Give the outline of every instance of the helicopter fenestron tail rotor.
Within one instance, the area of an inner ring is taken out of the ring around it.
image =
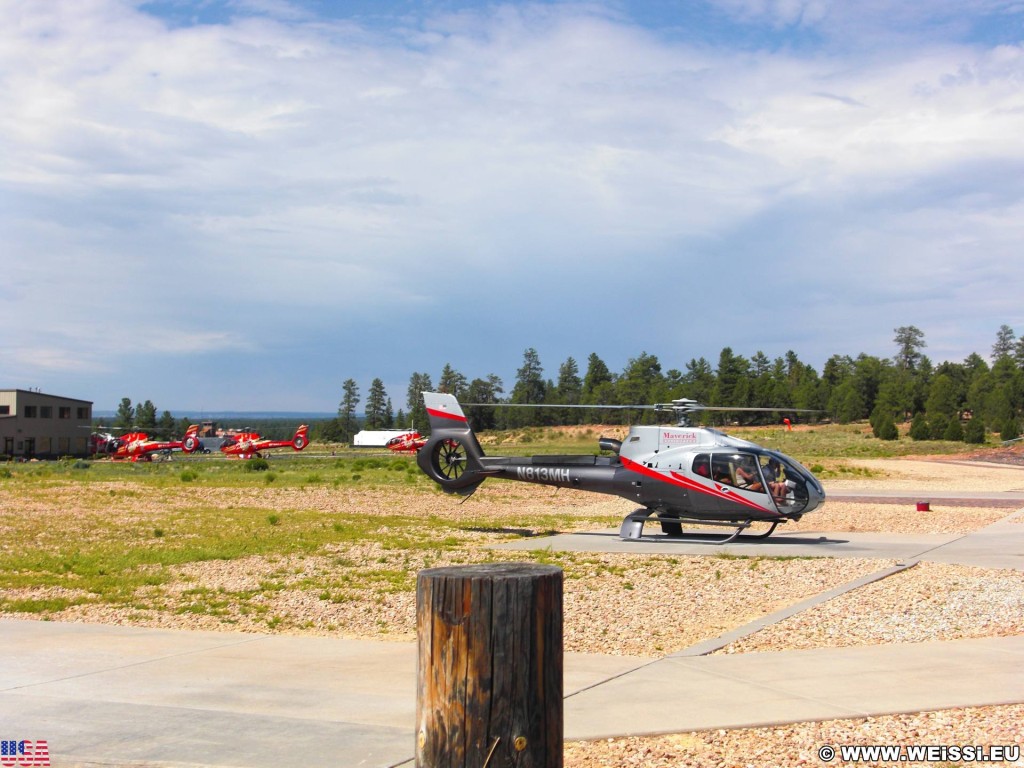
[[[430,438],[417,453],[417,462],[420,468],[447,493],[455,493],[466,496],[471,495],[487,476],[480,461],[484,454],[457,400],[453,396],[443,393],[423,392],[431,430]]]

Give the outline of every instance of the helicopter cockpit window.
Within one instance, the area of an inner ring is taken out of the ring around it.
[[[699,454],[694,459],[692,467],[694,473],[703,477],[709,478],[711,477],[710,466],[710,458],[708,454]]]
[[[712,477],[715,481],[749,491],[764,493],[765,487],[757,461],[754,456],[741,453],[731,453],[727,454],[714,454],[711,458],[711,469]],[[695,472],[697,463],[695,459]]]

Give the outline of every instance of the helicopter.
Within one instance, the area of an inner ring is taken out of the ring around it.
[[[413,430],[393,437],[386,442],[385,447],[389,450],[396,453],[416,453],[427,442],[426,438],[423,438],[417,430]]]
[[[141,460],[151,461],[157,453],[168,457],[173,450],[181,450],[186,453],[192,452],[198,429],[198,425],[191,425],[188,429],[184,438],[180,441],[171,440],[167,441],[152,440],[146,432],[139,431],[127,433],[111,440],[108,433],[97,433],[102,437],[106,438],[106,451],[115,460],[122,460],[127,459],[133,462]]]
[[[522,457],[486,457],[457,399],[448,393],[422,392],[432,433],[417,455],[418,467],[446,492],[469,497],[488,476],[613,495],[636,502],[641,506],[625,517],[618,533],[623,540],[639,540],[646,521],[657,521],[666,536],[682,540],[684,524],[733,529],[720,536],[688,539],[707,543],[724,544],[734,540],[755,523],[769,525],[768,530],[746,538],[768,538],[780,523],[795,521],[823,504],[826,493],[817,478],[797,461],[781,453],[711,428],[689,425],[687,415],[702,410],[799,410],[787,409],[711,408],[685,398],[648,406],[611,406],[618,408],[644,408],[675,413],[676,426],[632,426],[623,441],[602,436],[597,443],[603,455],[541,455]],[[585,406],[592,409],[610,406]]]
[[[296,451],[302,451],[308,444],[308,425],[300,425],[291,440],[273,440],[262,437],[258,432],[245,432],[230,436],[220,445],[220,451],[228,456],[237,456],[244,459],[255,457],[261,457],[262,453],[272,449],[289,447]]]

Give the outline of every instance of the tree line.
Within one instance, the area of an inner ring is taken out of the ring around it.
[[[723,347],[715,365],[703,357],[690,360],[684,367],[664,370],[657,356],[643,351],[615,374],[596,353],[589,354],[584,371],[572,356],[559,366],[556,378],[546,378],[538,353],[528,348],[508,394],[500,377],[493,374],[471,379],[447,363],[435,384],[429,373],[419,372],[410,375],[404,408],[395,412],[382,380],[376,377],[370,385],[362,418],[359,414],[360,392],[354,379],[345,380],[337,418],[315,426],[313,438],[347,443],[359,429],[415,428],[426,433],[428,422],[420,393],[428,389],[455,394],[463,405],[473,427],[479,430],[579,424],[656,423],[658,416],[650,410],[602,410],[601,405],[650,405],[688,397],[708,406],[778,408],[778,413],[729,413],[730,421],[746,424],[778,422],[786,408],[816,411],[800,419],[844,423],[869,420],[877,438],[896,439],[897,424],[911,422],[910,436],[915,439],[942,439],[984,442],[986,431],[998,432],[1004,441],[1020,436],[1020,416],[1024,407],[1024,343],[1007,324],[1000,327],[991,351],[991,364],[975,352],[960,363],[944,362],[935,366],[923,351],[927,347],[924,333],[913,325],[894,329],[895,354],[891,357],[832,355],[819,372],[799,359],[793,350],[772,360],[760,351],[748,358]],[[550,406],[543,408],[501,407],[505,404]],[[568,405],[594,408],[557,408]],[[701,418],[714,419],[713,411]]]
[[[119,433],[134,432],[142,432],[165,439],[184,436],[190,426],[199,422],[191,417],[177,417],[165,409],[158,417],[158,409],[150,399],[134,405],[130,398],[123,397],[120,402],[109,426]],[[298,424],[292,419],[269,418],[257,419],[247,418],[243,424],[238,420],[228,420],[218,422],[218,426],[229,428],[239,428],[258,433],[270,439],[291,439]],[[94,419],[97,430],[105,430],[107,419]]]

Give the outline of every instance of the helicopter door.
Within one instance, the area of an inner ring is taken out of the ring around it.
[[[711,464],[713,479],[717,482],[749,492],[766,493],[764,481],[755,456],[734,451],[729,453],[719,453],[713,454]]]
[[[692,466],[694,475],[703,478],[710,478],[714,492],[701,495],[700,503],[701,511],[719,514],[726,513],[736,513],[738,504],[744,504],[743,499],[751,499],[747,494],[758,493],[757,504],[767,505],[767,500],[757,488],[763,488],[755,457],[734,451],[706,454],[696,454]],[[752,474],[750,469],[751,464],[754,468]]]

